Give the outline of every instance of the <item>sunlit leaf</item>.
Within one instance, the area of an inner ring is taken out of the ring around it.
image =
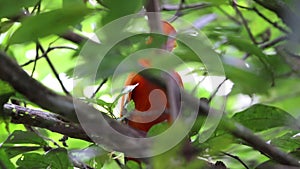
[[[63,32],[66,31],[69,26],[72,26],[80,22],[85,16],[86,15],[92,11],[81,5],[77,5],[75,4],[71,7],[54,10],[49,12],[42,13],[38,15],[29,17],[23,20],[22,23],[21,27],[13,34],[11,38],[10,43],[14,44],[15,43],[21,43],[29,41],[34,41],[38,39],[39,38],[44,37],[51,34],[58,34]]]
[[[200,148],[208,148],[208,151],[213,154],[220,151],[225,149],[229,147],[232,144],[236,142],[235,138],[231,135],[226,133],[216,133],[216,135],[210,137],[208,140],[201,144],[198,144]],[[195,142],[194,144],[196,144]]]
[[[263,53],[262,49],[261,49],[249,41],[242,38],[235,37],[233,36],[229,36],[228,39],[229,44],[234,46],[238,48],[239,50],[244,51],[257,57],[262,61],[260,62],[264,62],[264,64],[267,64],[266,60],[267,56]],[[268,66],[270,65],[266,65],[264,66]]]
[[[170,126],[167,122],[163,122],[165,123],[159,123],[150,128],[150,129],[147,134],[148,137],[154,136],[162,133],[167,130]]]
[[[7,31],[12,27],[14,23],[9,21],[3,21],[5,22],[1,22],[0,25],[0,33],[6,32]]]
[[[39,168],[45,168],[49,167],[49,163],[46,161],[48,161],[43,155],[36,153],[25,153],[27,154],[23,154],[21,158],[18,159],[16,163],[19,167],[17,168],[21,169],[34,168],[34,167]]]
[[[15,167],[11,161],[10,162],[9,158],[6,153],[3,149],[0,149],[0,158],[1,156],[0,160],[0,164],[1,168],[8,169],[14,169]]]
[[[7,154],[8,158],[12,158],[16,156],[17,155],[32,151],[37,150],[43,148],[39,146],[15,146],[11,145],[13,146],[2,146],[1,150],[2,149],[4,149]]]
[[[83,162],[91,160],[97,158],[102,158],[102,160],[105,160],[107,158],[108,158],[105,150],[98,146],[93,145],[86,148],[78,150],[73,150],[69,151],[70,157],[73,159],[77,161],[81,161]],[[107,157],[103,159],[103,156]],[[105,161],[101,161],[103,162]]]
[[[128,160],[130,161],[126,162],[126,166],[131,169],[140,169],[140,164],[137,162],[132,160]]]
[[[51,168],[58,169],[64,169],[73,168],[71,164],[69,159],[67,150],[63,148],[56,148],[58,149],[53,149],[49,151],[45,154],[45,158],[48,162],[51,167]]]
[[[16,16],[22,13],[23,12],[22,9],[28,7],[35,6],[33,5],[37,4],[38,0],[1,0],[0,3],[0,18],[5,17],[9,17]]]
[[[226,64],[224,66],[226,75],[234,84],[234,91],[231,93],[242,93],[251,95],[255,93],[267,93],[268,88],[270,87],[271,83],[262,76],[259,74],[252,72],[249,70],[234,66]]]
[[[62,148],[56,148],[58,149],[53,149],[49,151],[44,155],[39,154],[35,153],[29,153],[23,154],[23,156],[17,160],[17,165],[20,166],[21,169],[32,168],[47,168],[49,167],[55,169],[67,169],[72,168],[72,166],[69,160],[69,158],[66,150]]]
[[[232,118],[233,119],[247,127],[252,130],[256,132],[265,130],[276,127],[286,126],[290,126],[292,127],[297,125],[296,119],[288,113],[278,108],[271,106],[264,105],[260,104],[256,104],[245,110],[241,112],[235,114]]]
[[[109,12],[106,13],[102,19],[102,24],[104,25],[110,22],[123,16],[129,15],[135,13],[141,9],[143,4],[143,0],[121,1],[123,0],[103,0],[102,3],[103,4],[109,9]]]
[[[282,136],[275,138],[271,140],[271,144],[272,144],[281,148],[289,152],[293,151],[300,147],[300,136],[296,135],[300,132],[298,131],[293,131],[295,132],[290,132]]]
[[[8,138],[3,144],[5,145],[12,144],[35,144],[43,146],[47,145],[47,143],[39,136],[35,133],[30,131],[25,131],[15,130]]]
[[[14,90],[9,84],[5,82],[0,80],[0,105],[2,108],[3,104],[7,103],[7,102],[12,95],[14,94]]]

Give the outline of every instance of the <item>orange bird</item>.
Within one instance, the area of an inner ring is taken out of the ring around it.
[[[169,114],[170,107],[168,99],[168,93],[165,89],[153,82],[145,78],[141,75],[136,73],[131,73],[128,77],[125,83],[125,86],[130,85],[137,85],[128,95],[126,101],[134,100],[135,106],[135,110],[127,119],[127,124],[133,128],[143,131],[147,133],[152,126],[159,123],[166,121],[172,123],[173,120],[170,113]],[[176,32],[173,26],[169,23],[165,21],[162,21],[163,34],[168,35],[175,35]],[[168,37],[166,42],[161,48],[169,51],[170,52],[175,48],[176,42],[174,38]],[[178,73],[173,71],[170,74],[176,86],[183,87],[182,79]],[[145,59],[141,59],[138,61],[143,67],[147,68],[151,67],[150,61]],[[123,110],[125,99],[125,97],[122,98],[121,110]],[[147,43],[152,43],[152,36],[149,40]],[[125,115],[122,113],[121,117]]]

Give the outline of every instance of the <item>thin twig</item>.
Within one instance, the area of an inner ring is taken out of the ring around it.
[[[253,34],[252,33],[250,28],[249,27],[248,23],[241,12],[238,8],[237,3],[236,4],[235,0],[233,0],[232,3],[233,8],[235,9],[237,13],[240,17],[243,23],[244,27],[245,27],[248,34],[251,40],[254,44],[258,44]]]
[[[36,56],[35,56],[33,68],[31,74],[31,76],[32,78],[35,71],[37,63],[37,61],[39,57],[38,53],[39,49],[37,43],[36,46]]]
[[[37,60],[41,59],[43,57],[39,57],[33,60],[30,60],[25,63],[21,64],[20,67],[23,67],[28,65],[36,61]]]
[[[250,53],[245,53],[243,57],[242,56],[242,60],[244,60],[244,61],[250,57],[248,56],[252,56],[251,55]]]
[[[182,16],[182,11],[181,13],[182,8],[185,3],[185,0],[180,0],[180,2],[178,6],[178,9],[177,9],[175,14],[174,15],[169,21],[169,22],[173,22],[178,18],[181,16]]]
[[[245,169],[249,169],[249,167],[237,156],[224,152],[221,152],[224,154],[228,156],[233,158],[234,159],[235,159],[241,163],[245,168]]]
[[[112,158],[118,165],[121,169],[127,169],[127,167],[119,160],[115,154],[112,154]]]
[[[267,22],[272,25],[279,30],[284,33],[289,34],[290,32],[286,29],[285,28],[280,26],[277,22],[274,22],[272,21],[261,12],[255,7],[247,7],[236,4],[237,6],[237,7],[245,9],[252,11],[253,11],[263,19]]]
[[[204,72],[203,75],[204,77],[200,80],[199,81],[192,90],[191,93],[192,94],[194,94],[197,90],[199,86],[208,76],[207,77],[206,72]]]
[[[217,87],[215,90],[208,99],[208,103],[210,103],[217,93],[222,86],[228,79],[229,78],[225,78]]]
[[[273,46],[276,45],[276,44],[286,40],[288,40],[288,36],[286,35],[278,37],[277,38],[271,41],[269,41],[260,45],[260,48],[265,49]]]
[[[54,47],[49,47],[42,55],[37,58],[33,60],[30,60],[25,63],[21,64],[20,67],[23,67],[28,65],[36,61],[37,60],[41,59],[42,58],[47,54],[53,50],[58,49],[63,49],[78,50],[76,49],[71,47],[65,46],[56,46]]]
[[[32,15],[35,11],[36,10],[37,10],[39,14],[40,11],[41,3],[41,0],[39,0],[30,13]]]
[[[51,51],[57,49],[68,49],[76,51],[77,49],[72,47],[66,46],[56,46],[52,47],[49,47],[48,51]]]
[[[252,10],[256,12],[259,16],[272,25],[276,28],[285,33],[288,34],[290,33],[288,30],[282,27],[276,22],[274,22],[272,21],[263,14],[255,7],[253,7]]]
[[[106,82],[107,82],[108,78],[107,78],[103,79],[103,80],[97,88],[93,94],[92,93],[91,99],[95,97],[98,92]]]
[[[61,86],[61,87],[63,90],[65,94],[70,95],[71,95],[67,89],[65,87],[59,76],[59,75],[53,64],[48,56],[47,52],[45,52],[44,48],[43,48],[39,42],[37,42],[37,44],[39,48],[42,52],[43,53],[45,53],[45,55],[44,56],[47,62],[55,76]]]
[[[29,126],[32,128],[32,132],[36,133],[38,136],[47,141],[48,141],[52,142],[55,146],[60,147],[60,145],[52,139],[45,136],[40,133],[37,129],[33,128],[33,126]]]
[[[232,4],[237,13],[241,18],[245,27],[250,38],[252,42],[256,45],[258,44],[252,33],[250,28],[249,27],[248,23],[244,17],[243,16],[241,12],[238,8],[238,3],[237,5],[236,0],[232,0]],[[258,58],[261,62],[266,68],[269,72],[271,74],[272,82],[271,86],[274,86],[275,85],[274,74],[274,73],[270,67],[270,66],[264,59],[257,56]]]
[[[217,6],[217,10],[218,9],[226,16],[231,20],[237,24],[240,25],[242,24],[239,20],[229,14],[219,6]]]
[[[200,9],[213,6],[210,4],[212,3],[199,3],[195,4],[191,4],[187,5],[183,4],[181,7],[181,10],[194,9]],[[177,11],[179,9],[178,5],[175,5],[165,4],[161,6],[161,10],[166,11]]]
[[[83,36],[71,31],[67,31],[67,32],[60,35],[59,35],[60,37],[70,41],[77,44],[80,44],[88,40],[85,36],[84,38]]]
[[[187,5],[183,4],[185,3],[184,0],[181,0],[180,4],[178,5],[173,5],[165,4],[167,5],[162,5],[161,10],[168,11],[176,11],[176,12],[168,21],[172,23],[173,22],[180,17],[181,17],[189,13],[190,12],[195,11],[195,9],[203,9],[208,7],[212,7],[212,5],[208,3],[195,4]]]

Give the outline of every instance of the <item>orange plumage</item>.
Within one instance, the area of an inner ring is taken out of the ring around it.
[[[136,73],[131,73],[127,79],[124,85],[134,85],[138,84],[128,96],[127,100],[133,100],[135,104],[136,113],[130,115],[127,121],[128,125],[136,129],[147,132],[154,125],[166,121],[172,123],[172,119],[170,114],[165,110],[169,110],[169,105],[167,91],[158,85],[152,82],[140,75]],[[176,31],[168,22],[164,21],[162,22],[163,32],[166,35],[175,35]],[[167,50],[172,51],[176,44],[175,38],[168,38],[167,42],[162,48]],[[182,81],[179,74],[176,72],[171,72],[170,75],[174,80],[173,80],[178,86],[183,87]],[[148,60],[143,59],[138,62],[146,68],[152,67]],[[157,110],[161,110],[161,108],[163,108],[162,113]],[[144,112],[149,114],[142,113]]]

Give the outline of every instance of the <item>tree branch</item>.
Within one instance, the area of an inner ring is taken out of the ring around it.
[[[224,116],[222,126],[223,124],[226,130],[234,136],[243,140],[255,149],[261,152],[268,157],[279,163],[287,165],[298,166],[300,166],[297,159],[296,159],[280,150],[276,147],[272,145],[268,144],[262,139],[258,136],[253,133],[252,131],[240,124]],[[214,109],[209,107],[209,106],[206,101],[201,102],[184,91],[181,91],[183,101],[183,105],[186,105],[194,108],[198,106],[199,108],[199,115],[207,116],[209,112],[213,115],[216,114],[222,114],[223,112]],[[154,82],[158,85],[165,89],[166,89],[166,82],[163,81],[157,78],[155,78],[146,72],[144,72],[146,71],[138,73],[141,75],[145,78]]]
[[[54,66],[54,64],[53,64],[48,56],[48,52],[46,52],[42,46],[38,41],[36,44],[39,50],[41,50],[42,53],[45,54],[44,57],[46,60],[49,66],[53,73],[60,85],[62,89],[66,95],[71,95],[67,89],[65,87],[63,83],[60,78],[58,73]]]
[[[250,146],[266,155],[270,158],[279,163],[282,164],[294,166],[300,166],[298,160],[287,154],[275,147],[270,144],[268,144],[263,140],[259,137],[253,134],[252,131],[238,123],[235,123],[235,127],[231,128],[232,127],[227,128],[232,134],[238,138],[240,138],[248,143]],[[231,124],[227,125],[228,126]]]
[[[71,97],[58,95],[33,79],[4,53],[0,51],[0,79],[6,81],[19,92],[28,98],[28,99],[37,104],[41,107],[65,117],[73,122],[78,122],[76,115],[76,112],[80,114],[93,114],[99,113],[99,111],[88,105],[76,99],[72,99]],[[121,140],[116,138],[112,138],[110,132],[104,128],[106,127],[106,122],[117,131],[131,137],[143,137],[139,132],[110,118],[104,114],[103,116],[106,121],[95,121],[94,116],[89,117],[88,122],[98,124],[98,131],[101,130],[101,135],[97,136],[103,145],[107,145],[117,151],[132,150],[140,151],[146,155],[152,146],[146,143],[142,144],[139,142],[128,139]],[[299,166],[298,160],[295,159],[289,155],[281,151],[272,145],[268,144],[263,140],[248,129],[243,126],[224,117],[223,121],[226,128],[229,132],[238,138],[240,138],[246,142],[251,146],[279,163],[288,165]],[[199,112],[204,116],[211,112],[214,114],[224,113],[209,107],[207,103],[203,102],[199,103],[199,99],[195,98],[183,91],[181,92],[184,103],[182,104],[194,108],[199,106]],[[158,85],[166,87],[166,82],[154,79],[154,82]],[[149,75],[144,78],[152,78]],[[65,119],[61,121],[69,121]],[[76,106],[76,111],[75,110],[74,106]]]
[[[17,124],[23,124],[36,127],[44,128],[49,130],[55,132],[65,135],[69,137],[75,138],[87,141],[92,142],[92,141],[86,134],[79,124],[66,121],[59,115],[42,111],[38,110],[36,110],[12,104],[5,104],[4,107],[4,111],[6,116],[10,116],[11,118],[11,122]]]
[[[265,8],[270,10],[274,12],[283,22],[293,30],[293,32],[299,32],[299,25],[300,17],[288,6],[283,1],[279,0],[253,0],[257,3]],[[295,11],[297,11],[296,9]]]
[[[264,43],[259,46],[260,48],[265,49],[273,46],[281,42],[289,39],[289,37],[285,35],[286,36],[282,36],[275,38],[275,39]]]
[[[198,4],[193,4],[185,5],[187,4],[182,4],[182,6],[180,7],[177,5],[175,5],[165,4],[161,6],[161,10],[168,11],[178,11],[179,7],[181,9],[179,10],[194,9],[200,9],[208,7],[209,7],[213,6],[209,3],[196,3]]]
[[[150,28],[151,31],[154,32],[162,33],[162,27],[161,20],[159,12],[159,6],[160,8],[159,1],[157,0],[148,0],[147,3],[146,8],[148,19],[148,21]]]
[[[247,21],[244,17],[240,10],[238,8],[238,4],[237,6],[236,0],[233,0],[232,3],[233,8],[235,9],[237,13],[240,17],[244,26],[245,27],[248,34],[251,40],[254,44],[257,44],[257,42],[254,36],[251,31],[251,29],[250,29]]]
[[[82,115],[87,114],[99,114],[99,113],[103,116],[104,120],[100,121],[92,116],[87,116],[89,124],[97,124],[98,128],[94,131],[102,135],[96,135],[94,138],[101,142],[104,145],[116,151],[130,151],[135,150],[135,151],[147,154],[150,150],[151,145],[147,142],[139,143],[141,142],[134,142],[130,139],[126,139],[122,140],[116,138],[112,138],[109,130],[106,130],[107,125],[108,125],[124,135],[131,137],[140,138],[144,136],[138,131],[133,129],[128,126],[117,121],[100,112],[91,106],[80,101],[74,98],[67,96],[62,96],[55,93],[32,78],[4,53],[0,51],[0,79],[8,82],[14,89],[22,94],[30,100],[38,105],[42,108],[46,109],[54,113],[61,115],[65,121],[78,122],[76,114],[77,113]]]
[[[280,26],[280,24],[279,26],[277,22],[274,22],[272,21],[268,18],[255,7],[248,7],[242,6],[237,4],[238,7],[241,8],[246,9],[252,11],[253,11],[259,16],[273,26],[279,30],[287,34],[290,33],[288,30],[283,27]]]
[[[11,86],[25,96],[31,101],[37,104],[43,108],[51,111],[61,115],[71,121],[78,122],[75,112],[74,114],[74,108],[73,104],[68,104],[73,102],[71,97],[66,97],[58,95],[32,78],[12,60],[4,53],[0,51],[0,79],[4,80],[11,84]]]
[[[69,30],[68,32],[67,30],[67,32],[60,35],[60,37],[61,37],[74,43],[79,44],[83,43],[83,42],[87,41],[87,38],[84,37],[80,35]]]

